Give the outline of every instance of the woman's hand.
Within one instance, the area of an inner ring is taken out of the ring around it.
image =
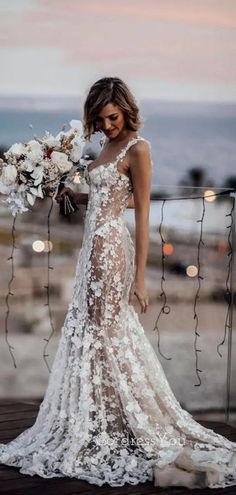
[[[76,194],[72,189],[68,187],[64,187],[56,196],[55,199],[59,204],[61,200],[62,200],[64,195],[67,194],[71,197],[74,202],[76,203]]]
[[[145,284],[144,280],[141,281],[135,280],[134,281],[131,287],[129,295],[129,304],[132,304],[134,295],[136,295],[141,307],[141,313],[146,313],[149,302],[149,298]]]

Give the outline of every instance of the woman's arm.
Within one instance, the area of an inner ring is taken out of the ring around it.
[[[132,195],[129,199],[128,203],[127,208],[134,208],[135,207],[134,202],[134,198],[133,193]]]
[[[149,236],[149,223],[150,201],[150,196],[152,173],[152,167],[149,144],[144,141],[140,141],[130,149],[130,171],[132,179],[133,189],[133,196],[135,211],[135,269],[134,292],[137,296],[142,307],[142,311],[146,311],[145,306],[147,307],[148,296],[145,286],[145,272],[148,252]]]

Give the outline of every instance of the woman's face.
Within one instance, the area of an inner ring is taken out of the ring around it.
[[[115,138],[124,130],[126,126],[123,111],[117,106],[111,103],[104,106],[95,120],[96,129],[97,131],[102,130],[105,135],[111,139]]]

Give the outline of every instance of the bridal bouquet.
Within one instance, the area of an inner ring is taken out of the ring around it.
[[[82,154],[85,143],[83,136],[82,123],[78,120],[70,120],[70,128],[66,133],[63,128],[55,137],[47,131],[42,138],[35,137],[27,143],[16,143],[12,145],[8,151],[4,153],[5,160],[0,159],[0,193],[7,195],[7,198],[3,202],[7,203],[10,210],[14,217],[17,213],[21,213],[29,210],[28,206],[33,206],[37,197],[42,199],[46,196],[54,196],[57,192],[58,188],[72,171],[73,167],[77,164],[76,173],[76,182],[80,182],[80,175],[79,171],[83,164]]]

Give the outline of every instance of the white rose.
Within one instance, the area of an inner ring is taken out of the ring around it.
[[[2,173],[0,179],[1,182],[5,185],[11,185],[15,183],[16,178],[17,174],[17,170],[15,166],[13,165],[8,165],[2,169]]]
[[[27,157],[28,159],[33,161],[36,163],[38,163],[43,157],[43,151],[41,147],[41,144],[34,140],[30,140],[28,144],[28,150]]]
[[[67,172],[72,168],[73,164],[68,160],[68,156],[64,153],[53,151],[51,155],[51,160],[53,165],[54,165],[58,168],[59,172],[63,173]]]

